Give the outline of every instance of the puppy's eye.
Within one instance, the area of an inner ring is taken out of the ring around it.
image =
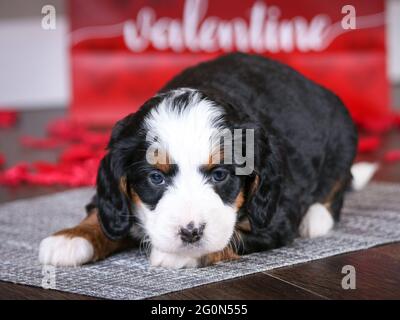
[[[213,170],[211,176],[213,181],[216,182],[221,182],[227,179],[228,175],[229,175],[229,171],[225,169],[220,168],[216,168],[218,169]]]
[[[165,179],[163,174],[158,171],[154,171],[149,174],[149,178],[152,184],[153,183],[155,185],[161,185],[165,183]]]

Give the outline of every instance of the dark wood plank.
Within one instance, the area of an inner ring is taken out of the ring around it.
[[[400,299],[400,244],[392,244],[369,249],[335,256],[307,263],[269,271],[266,274],[298,286],[317,294],[333,299]],[[341,274],[342,268],[347,265],[354,266],[356,273],[356,289],[343,290],[341,283],[345,274]]]
[[[250,299],[255,300],[298,299],[298,300],[321,299],[326,299],[322,296],[311,292],[305,289],[300,287],[262,273],[258,273],[252,275],[202,286],[188,289],[178,292],[168,294],[153,298],[151,299],[174,300],[182,300],[191,299],[195,300],[204,299],[221,300],[221,299],[244,300]]]
[[[0,300],[99,300],[98,298],[76,294],[65,292],[53,290],[48,290],[41,288],[23,285],[16,284],[5,282],[0,282]]]

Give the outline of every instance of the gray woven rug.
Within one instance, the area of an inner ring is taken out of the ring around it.
[[[172,270],[156,267],[150,267],[144,254],[136,250],[118,254],[98,263],[76,268],[43,269],[37,262],[38,244],[42,238],[59,229],[72,226],[79,222],[84,216],[83,207],[93,193],[92,189],[85,188],[37,198],[17,201],[0,206],[0,280],[36,286],[46,286],[58,290],[111,299],[140,299],[246,275],[258,272],[309,261],[347,252],[368,248],[377,245],[391,242],[400,241],[400,185],[390,184],[370,184],[364,191],[348,194],[341,223],[330,234],[322,238],[311,240],[298,239],[291,246],[262,253],[248,255],[239,260],[199,269]]]

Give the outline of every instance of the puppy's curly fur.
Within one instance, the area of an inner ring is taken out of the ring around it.
[[[111,241],[118,242],[130,236],[156,243],[156,223],[149,223],[148,216],[155,213],[162,215],[160,205],[171,192],[167,185],[173,186],[182,170],[179,163],[166,165],[161,169],[165,180],[164,187],[156,187],[142,177],[149,173],[145,159],[148,143],[145,135],[160,124],[157,119],[168,119],[168,112],[183,115],[181,121],[193,121],[187,113],[201,105],[211,127],[232,129],[254,129],[254,171],[244,176],[229,175],[229,184],[212,183],[212,189],[219,198],[211,201],[226,209],[232,207],[235,214],[233,228],[228,224],[217,232],[227,232],[225,247],[211,252],[212,244],[203,251],[193,245],[181,251],[178,247],[169,252],[173,245],[160,251],[172,255],[165,258],[166,264],[158,255],[154,260],[156,265],[173,266],[175,261],[180,259],[179,267],[201,265],[204,261],[215,262],[222,259],[231,259],[244,254],[280,247],[289,243],[301,233],[305,236],[321,235],[326,233],[339,218],[345,192],[349,187],[352,178],[350,170],[356,153],[357,139],[356,129],[342,101],[330,91],[309,80],[291,68],[278,62],[258,56],[234,53],[187,69],[173,79],[135,113],[127,116],[115,125],[108,147],[108,153],[101,162],[97,180],[97,192],[88,208],[98,213],[98,220],[105,237]],[[168,102],[169,108],[163,117],[153,112]],[[210,229],[214,219],[206,215],[205,233]],[[206,180],[211,179],[208,169],[199,168]],[[198,113],[193,125],[203,117]],[[227,211],[225,220],[234,216]],[[98,252],[94,252],[93,257],[104,256]],[[199,255],[191,254],[198,249]],[[182,199],[176,196],[175,203]],[[91,238],[76,234],[86,239]]]

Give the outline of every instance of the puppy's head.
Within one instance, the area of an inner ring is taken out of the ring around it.
[[[109,146],[109,152],[103,160],[99,172],[97,184],[98,203],[100,218],[104,231],[111,238],[116,239],[127,235],[134,225],[139,226],[142,233],[149,238],[152,246],[163,252],[176,253],[194,257],[221,250],[227,246],[234,232],[239,213],[245,206],[257,180],[254,168],[240,173],[239,167],[246,165],[239,161],[235,154],[247,152],[251,163],[254,152],[254,140],[235,147],[235,141],[243,139],[244,135],[234,136],[231,124],[224,108],[197,91],[188,89],[172,91],[155,97],[147,102],[138,112],[118,122],[113,131]],[[243,151],[244,146],[253,149]]]

